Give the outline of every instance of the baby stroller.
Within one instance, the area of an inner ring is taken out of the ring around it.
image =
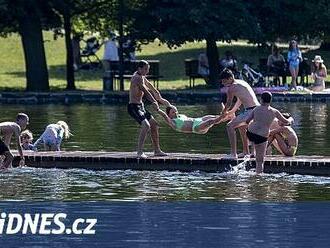
[[[240,78],[250,84],[251,86],[256,87],[265,87],[266,83],[265,78],[261,73],[256,71],[249,66],[248,63],[244,63],[243,66],[243,68],[240,73]]]
[[[101,46],[99,42],[96,37],[92,37],[85,40],[83,40],[86,44],[84,48],[82,49],[80,57],[81,57],[82,63],[80,67],[80,69],[87,69],[85,70],[93,69],[97,69],[102,68],[102,64],[100,59],[99,58],[96,54],[96,53],[100,48]]]

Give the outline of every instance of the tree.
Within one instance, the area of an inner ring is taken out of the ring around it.
[[[0,0],[0,34],[4,36],[16,32],[20,34],[24,52],[26,72],[26,90],[31,91],[48,91],[49,89],[48,72],[43,41],[42,29],[45,24],[41,21],[45,18],[44,14],[50,14],[44,9],[47,9],[44,1],[40,0],[18,0],[14,1],[6,0]]]
[[[213,0],[198,0],[194,1],[182,0],[165,0],[161,1],[153,1],[154,5],[153,17],[158,20],[156,28],[161,41],[166,43],[170,46],[179,46],[188,41],[192,42],[206,40],[207,49],[206,49],[209,62],[210,76],[210,83],[214,85],[218,82],[219,68],[218,64],[219,58],[216,41],[225,41],[229,42],[241,38],[250,38],[258,34],[258,28],[257,21],[249,10],[250,6],[248,2],[239,0],[235,1],[225,0],[221,1]]]

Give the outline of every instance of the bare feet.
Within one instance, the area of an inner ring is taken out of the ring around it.
[[[145,153],[141,152],[143,153],[137,153],[137,157],[140,158],[146,159],[148,157]]]
[[[167,154],[160,150],[154,152],[154,156],[167,156]]]

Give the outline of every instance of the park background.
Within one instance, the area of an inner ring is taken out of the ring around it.
[[[36,0],[20,1],[12,1],[0,0],[1,15],[0,32],[2,36],[0,40],[0,90],[20,90],[37,91],[60,90],[102,90],[103,70],[81,70],[74,73],[71,42],[74,34],[83,33],[85,39],[93,35],[102,40],[108,36],[110,30],[116,33],[119,37],[128,36],[137,41],[140,49],[137,59],[160,60],[160,75],[163,76],[160,83],[160,89],[184,89],[188,87],[188,79],[185,75],[184,60],[188,58],[197,58],[199,53],[204,52],[208,55],[210,67],[210,77],[214,87],[219,70],[218,62],[226,50],[231,50],[239,62],[250,61],[256,68],[260,58],[266,58],[271,52],[271,45],[277,43],[285,55],[288,48],[288,41],[294,38],[298,40],[304,52],[303,56],[310,60],[317,54],[322,56],[326,65],[330,58],[329,45],[329,28],[327,24],[330,19],[329,2],[320,0],[312,1],[286,1],[260,0],[251,2],[243,1],[197,0],[196,1],[172,0],[155,1],[115,0],[110,1],[94,0],[89,1],[77,0],[62,0],[40,1]],[[202,80],[198,80],[199,89],[208,88]],[[102,59],[103,47],[96,53]]]

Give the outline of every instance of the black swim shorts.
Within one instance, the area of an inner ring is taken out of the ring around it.
[[[7,145],[0,139],[0,155],[4,155],[4,153],[9,151],[9,149]]]
[[[141,104],[130,103],[127,108],[129,115],[134,119],[140,124],[142,123],[142,121],[146,119],[149,120],[153,117],[152,116],[147,110],[146,111],[143,104]]]
[[[246,133],[248,138],[248,139],[255,144],[260,144],[265,142],[269,139],[263,136],[258,135],[249,131],[248,129]]]

